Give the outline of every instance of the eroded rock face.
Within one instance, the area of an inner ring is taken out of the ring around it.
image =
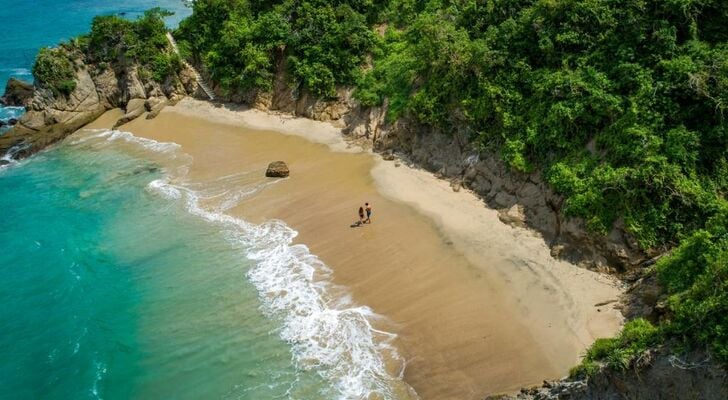
[[[282,161],[277,161],[270,163],[266,171],[265,176],[268,177],[272,177],[281,178],[288,177],[290,173],[289,169],[286,163]]]
[[[0,104],[8,106],[19,106],[24,107],[30,104],[34,94],[34,88],[32,84],[27,82],[22,81],[15,78],[11,78],[7,81],[5,93],[0,99]]]
[[[489,396],[486,400],[610,400],[637,399],[684,399],[723,400],[728,398],[728,375],[724,369],[702,352],[696,352],[678,357],[665,350],[647,352],[640,360],[639,364],[625,371],[617,371],[604,368],[589,379],[579,380],[568,379],[552,382],[544,382],[543,386],[522,390],[519,394],[511,396]]]
[[[163,84],[141,77],[135,65],[127,65],[122,62],[100,68],[95,64],[86,64],[83,54],[74,53],[72,58],[76,61],[76,88],[67,96],[55,94],[40,81],[27,105],[27,111],[20,119],[15,127],[0,137],[0,157],[9,152],[15,158],[25,157],[61,139],[94,120],[108,110],[120,107],[124,108],[126,113],[114,126],[120,126],[148,112],[148,117],[155,117],[167,104],[174,104],[188,94],[187,87],[195,89],[195,74],[185,68],[177,75],[172,75]]]

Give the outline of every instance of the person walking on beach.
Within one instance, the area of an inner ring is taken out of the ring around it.
[[[360,207],[358,211],[359,217],[359,225],[362,225],[364,222],[364,208],[362,207]]]
[[[371,224],[371,220],[372,208],[370,204],[369,203],[365,203],[366,215],[366,220],[363,222]]]

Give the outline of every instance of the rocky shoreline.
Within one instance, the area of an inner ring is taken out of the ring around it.
[[[587,230],[583,220],[566,216],[562,210],[563,197],[554,192],[542,179],[540,170],[529,174],[519,174],[510,170],[496,153],[473,148],[469,143],[467,125],[454,127],[453,132],[437,132],[404,120],[389,122],[385,119],[387,107],[363,108],[353,99],[351,88],[340,88],[336,100],[321,100],[304,92],[299,94],[289,87],[284,65],[280,64],[273,91],[266,93],[225,94],[218,90],[216,94],[224,101],[247,104],[258,109],[289,113],[320,121],[328,121],[341,128],[350,138],[365,142],[387,159],[417,165],[451,182],[453,190],[468,189],[479,195],[490,207],[498,210],[503,223],[529,227],[540,233],[554,257],[563,258],[589,269],[616,274],[632,285],[622,303],[626,317],[646,316],[655,320],[660,314],[661,291],[654,278],[642,276],[643,267],[650,265],[659,254],[641,252],[636,241],[626,230],[622,221],[617,221],[608,235],[594,235]],[[141,77],[136,65],[121,62],[105,67],[88,63],[81,52],[69,55],[75,60],[76,88],[67,96],[56,94],[39,81],[31,92],[27,86],[15,83],[9,86],[3,101],[25,106],[27,111],[12,129],[0,136],[0,157],[17,159],[26,157],[62,139],[112,109],[121,108],[126,112],[114,125],[119,126],[143,115],[152,119],[167,105],[176,103],[185,96],[206,97],[198,82],[194,70],[186,66],[168,78],[163,84]],[[694,368],[682,368],[675,365],[675,358],[666,351],[657,351],[643,358],[644,362],[633,371],[618,373],[605,368],[589,380],[568,380],[545,383],[544,387],[524,390],[514,397],[494,397],[490,398],[544,399],[690,398],[726,399],[726,374],[723,368],[709,361]],[[690,357],[705,359],[705,354]]]
[[[63,49],[74,62],[76,88],[68,95],[57,93],[37,78],[34,90],[27,90],[27,84],[11,79],[3,99],[6,104],[21,105],[26,107],[26,112],[12,129],[0,137],[0,155],[7,155],[15,159],[24,158],[64,138],[97,118],[110,109],[121,108],[126,112],[117,122],[116,127],[147,113],[147,118],[154,118],[167,104],[174,104],[186,96],[199,94],[200,89],[193,72],[189,67],[183,66],[179,73],[173,73],[162,85],[149,78],[144,78],[135,64],[120,62],[110,66],[87,63],[85,55],[81,51]]]

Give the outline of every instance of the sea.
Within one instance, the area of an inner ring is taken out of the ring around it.
[[[85,130],[30,158],[0,168],[0,399],[396,399],[403,384],[401,373],[393,373],[389,364],[398,358],[391,334],[374,329],[371,322],[375,315],[365,306],[353,304],[331,280],[331,270],[303,245],[292,243],[297,233],[280,220],[254,224],[225,215],[225,208],[202,208],[201,199],[219,198],[228,208],[240,199],[240,193],[227,193],[224,180],[202,188],[184,180],[191,160],[178,145],[139,138],[123,131]],[[0,82],[12,76],[31,81],[30,69],[37,50],[86,31],[94,15],[119,14],[131,18],[156,5],[176,12],[167,22],[172,27],[191,12],[179,1],[119,0],[0,0],[0,21],[4,21],[0,44]],[[22,115],[23,109],[1,108],[0,118]],[[260,185],[250,186],[244,196],[254,196]]]

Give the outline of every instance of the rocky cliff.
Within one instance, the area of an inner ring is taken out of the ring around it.
[[[194,73],[189,67],[183,66],[180,72],[171,74],[164,83],[159,83],[143,75],[134,63],[121,61],[112,65],[89,63],[82,52],[65,48],[68,58],[73,60],[75,73],[75,88],[67,95],[54,91],[42,80],[36,79],[32,98],[25,100],[26,112],[12,129],[0,137],[0,157],[21,158],[28,156],[61,139],[92,121],[108,110],[121,107],[127,113],[115,124],[118,126],[148,112],[148,117],[155,117],[164,106],[175,103],[186,95],[201,95]]]
[[[523,390],[515,395],[488,396],[485,400],[613,400],[638,399],[652,400],[671,399],[720,400],[728,399],[728,373],[709,358],[704,352],[694,352],[678,358],[665,349],[659,349],[645,353],[633,369],[626,371],[616,371],[604,368],[589,379],[568,379],[552,382],[544,382],[543,386]]]

